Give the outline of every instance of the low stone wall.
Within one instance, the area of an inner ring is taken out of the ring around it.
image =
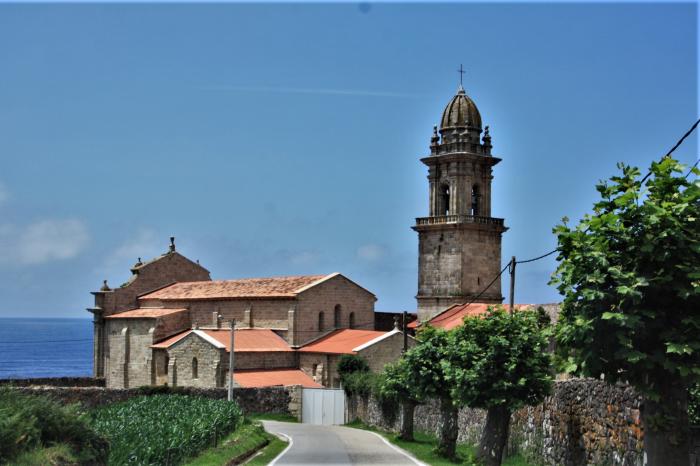
[[[182,387],[173,388],[161,387],[146,387],[130,389],[110,389],[102,387],[66,387],[32,386],[15,388],[24,393],[46,396],[63,404],[71,404],[78,403],[88,409],[126,400],[138,396],[164,393],[200,396],[217,399],[227,399],[227,388],[204,388]],[[292,387],[234,388],[234,398],[238,403],[244,413],[279,413],[290,414],[300,418],[301,414],[301,387]]]
[[[81,377],[53,377],[51,378],[39,378],[17,379],[0,379],[0,386],[5,386],[10,385],[19,387],[36,386],[76,387],[105,387],[105,378]]]
[[[508,454],[518,451],[535,462],[550,465],[602,465],[643,466],[643,428],[640,417],[641,398],[629,386],[608,384],[603,381],[586,379],[575,379],[556,382],[553,394],[538,406],[524,408],[513,414]],[[387,430],[398,431],[400,421],[398,410],[385,407],[372,398],[368,399],[356,396],[348,399],[348,419],[359,419],[368,424]],[[458,441],[463,442],[478,443],[485,419],[485,411],[464,408],[459,411],[459,423]],[[415,430],[437,434],[440,422],[437,401],[432,400],[415,408]],[[695,455],[691,454],[691,465],[700,466],[700,429],[692,429],[691,441]]]

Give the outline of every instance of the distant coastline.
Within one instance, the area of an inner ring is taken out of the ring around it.
[[[0,379],[17,378],[87,376],[92,374],[92,322],[90,318],[24,317],[1,317],[0,322]]]

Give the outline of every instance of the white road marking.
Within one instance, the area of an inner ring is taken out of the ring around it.
[[[271,461],[268,466],[274,466],[277,461],[292,447],[293,443],[292,437],[288,435],[280,432],[275,433],[278,435],[284,436],[288,441],[288,446]]]
[[[391,443],[384,437],[376,432],[368,431],[373,434],[380,438],[384,443],[399,453],[408,458],[414,463],[419,466],[429,466],[420,461],[416,458],[407,452]]]

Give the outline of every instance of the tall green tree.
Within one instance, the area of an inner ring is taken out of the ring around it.
[[[639,169],[621,164],[619,175],[597,185],[600,198],[593,206],[593,213],[587,215],[574,227],[567,226],[567,219],[553,230],[558,238],[559,264],[552,280],[564,296],[557,332],[558,347],[570,370],[578,374],[597,378],[603,375],[608,382],[625,381],[633,385],[644,397],[642,416],[645,428],[644,448],[650,465],[688,465],[689,438],[687,400],[688,388],[700,380],[700,184],[697,179],[698,169],[693,169],[689,180],[680,163],[667,156],[662,161],[652,164],[648,179],[641,178]]]
[[[437,451],[439,455],[452,459],[456,458],[456,443],[458,431],[457,419],[458,409],[454,399],[450,383],[446,377],[446,369],[449,365],[449,360],[451,356],[450,342],[446,331],[428,326],[419,330],[417,334],[418,344],[407,352],[404,356],[408,369],[408,374],[414,385],[417,395],[423,399],[433,398],[439,400],[440,412],[440,418],[439,441]]]
[[[553,373],[550,354],[548,350],[550,332],[549,326],[537,310],[518,311],[511,317],[501,306],[490,309],[486,316],[466,318],[463,325],[453,330],[450,335],[452,356],[446,370],[446,380],[451,384],[453,396],[459,404],[487,410],[486,424],[481,437],[477,456],[482,464],[496,466],[501,464],[504,449],[508,438],[510,421],[512,412],[526,405],[537,405],[550,393],[553,383]]]
[[[421,399],[414,382],[409,365],[406,359],[402,358],[394,363],[386,365],[378,383],[378,394],[381,399],[388,400],[398,403],[401,409],[400,426],[399,438],[410,441],[414,440],[414,414],[416,406],[420,403]]]

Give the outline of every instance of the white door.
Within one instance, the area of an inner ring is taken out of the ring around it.
[[[304,388],[302,394],[302,423],[321,425],[339,425],[345,423],[345,395],[343,389],[326,389]]]

